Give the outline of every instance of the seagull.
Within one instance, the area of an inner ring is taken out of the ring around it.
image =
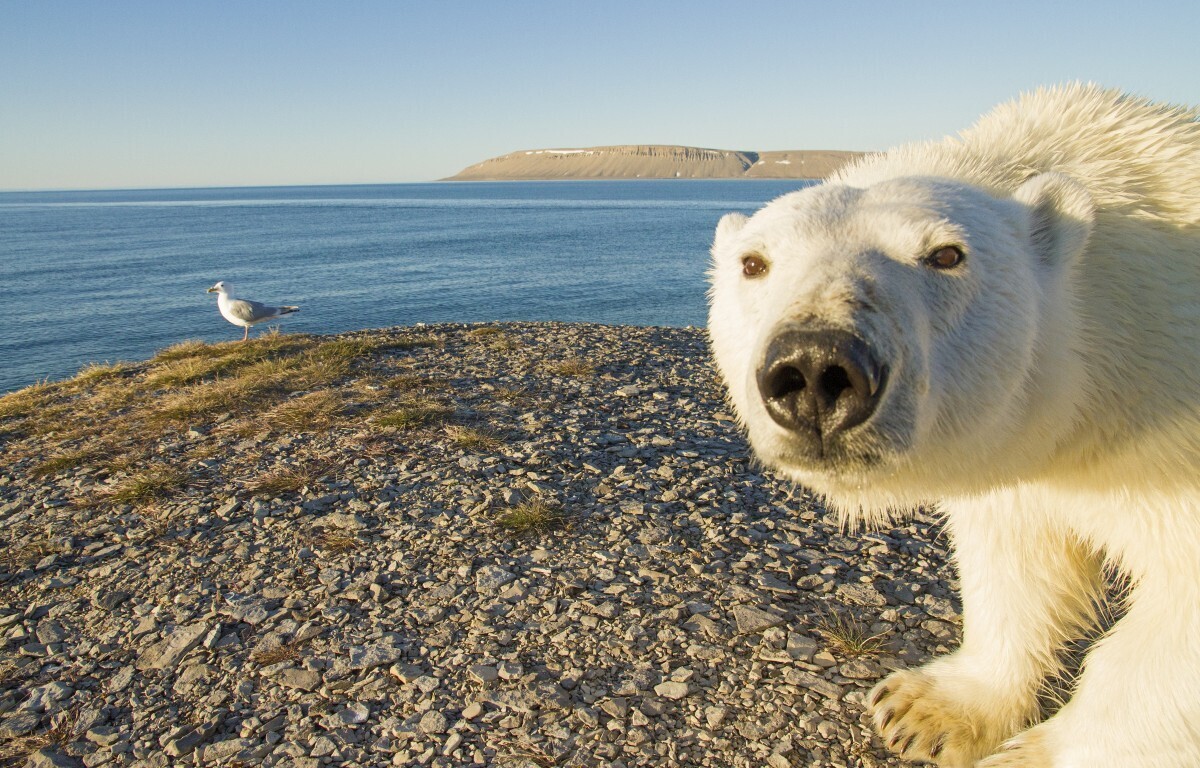
[[[209,293],[218,293],[218,306],[221,314],[229,322],[244,328],[243,342],[247,340],[250,326],[271,319],[298,311],[299,306],[288,306],[272,307],[253,301],[235,298],[231,294],[232,286],[224,281],[220,281],[208,289]]]

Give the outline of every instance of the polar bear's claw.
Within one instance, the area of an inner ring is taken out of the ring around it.
[[[871,696],[869,704],[871,708],[877,707],[881,701],[891,693],[890,689],[886,682],[877,685]]]
[[[880,726],[881,729],[886,729],[892,721],[895,715],[895,710],[887,710],[884,714],[881,721]]]
[[[945,745],[946,734],[941,734],[935,740],[933,745],[929,751],[930,758],[936,759],[941,753]]]

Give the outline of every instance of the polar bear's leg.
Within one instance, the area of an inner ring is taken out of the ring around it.
[[[958,651],[915,670],[894,673],[877,686],[868,701],[875,726],[888,748],[910,759],[932,760],[944,766],[971,766],[1039,717],[1038,691],[1046,676],[1058,669],[1061,645],[1091,619],[1100,582],[1099,560],[1064,531],[1048,523],[1040,508],[1022,515],[1022,505],[1036,504],[1038,500],[1005,493],[982,500],[954,503],[948,519],[960,576],[964,608],[963,644]]]
[[[1175,573],[1143,580],[1130,595],[1128,611],[1087,655],[1083,673],[1072,699],[1053,717],[1011,740],[999,754],[980,763],[980,768],[1028,768],[1038,766],[1105,768],[1193,768],[1200,764],[1200,591],[1183,564],[1175,563]]]

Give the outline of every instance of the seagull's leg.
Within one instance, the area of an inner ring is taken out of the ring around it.
[[[247,341],[248,337],[249,325],[245,325],[247,326],[244,326],[244,333],[242,341],[243,342]]]

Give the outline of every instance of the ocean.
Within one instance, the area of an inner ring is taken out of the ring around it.
[[[752,212],[768,200],[806,185],[797,180],[641,180],[631,181],[478,182],[381,185],[0,193],[0,392],[73,375],[84,364],[145,359],[169,345],[191,338],[214,342],[241,338],[241,330],[222,319],[208,288],[220,279],[235,285],[235,295],[272,304],[300,304],[301,311],[273,323],[286,332],[326,333],[420,323],[522,320],[589,321],[610,324],[703,326],[706,318],[705,275],[713,229],[722,214],[732,211]]]

